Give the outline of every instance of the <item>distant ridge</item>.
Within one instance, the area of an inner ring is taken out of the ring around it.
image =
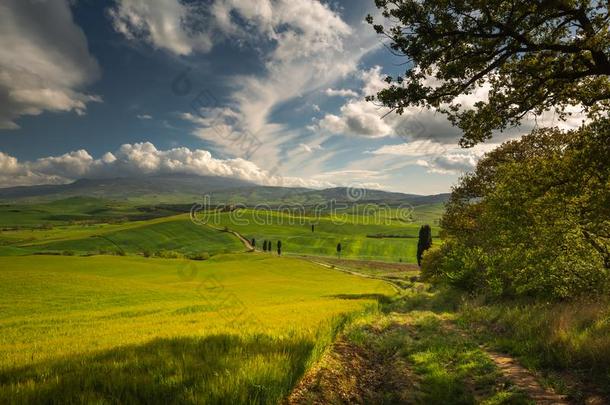
[[[52,185],[22,186],[6,188],[0,188],[0,200],[7,201],[23,200],[48,201],[79,196],[124,200],[139,200],[159,203],[163,202],[174,203],[180,202],[185,203],[201,200],[204,195],[210,195],[212,202],[227,202],[251,205],[263,203],[272,204],[316,204],[331,200],[343,202],[369,202],[393,204],[407,203],[414,205],[432,204],[446,201],[449,194],[425,195],[409,194],[376,190],[340,187],[318,190],[299,187],[282,187],[264,186],[233,178],[179,174],[168,174],[137,177],[123,177],[100,179],[80,179],[68,184]]]

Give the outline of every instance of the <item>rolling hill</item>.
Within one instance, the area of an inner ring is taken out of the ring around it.
[[[135,177],[126,177],[102,179],[81,179],[68,184],[27,186],[0,188],[0,200],[4,202],[45,202],[80,196],[94,197],[115,200],[125,200],[135,203],[147,204],[156,203],[190,203],[200,200],[203,195],[210,195],[212,203],[228,202],[247,205],[266,204],[272,205],[287,204],[297,204],[312,205],[331,200],[339,202],[353,202],[356,196],[359,202],[384,203],[394,205],[405,203],[413,205],[424,205],[445,202],[449,194],[428,195],[430,196],[373,190],[352,190],[342,187],[319,190],[297,187],[280,187],[264,186],[232,178],[177,174]]]

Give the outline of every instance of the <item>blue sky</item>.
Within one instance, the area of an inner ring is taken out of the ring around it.
[[[492,144],[465,151],[456,147],[459,132],[441,115],[430,110],[408,109],[404,115],[381,118],[387,111],[363,100],[384,86],[383,77],[406,70],[403,60],[391,55],[364,20],[367,13],[377,14],[372,0],[321,2],[317,0],[127,0],[105,1],[83,0],[7,0],[0,8],[0,186],[66,182],[83,177],[121,176],[176,172],[222,175],[273,185],[320,187],[352,185],[423,194],[445,192]],[[484,96],[484,89],[464,98],[465,106]]]

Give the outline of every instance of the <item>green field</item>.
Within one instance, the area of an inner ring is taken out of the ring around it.
[[[283,254],[330,256],[336,256],[336,247],[339,242],[342,246],[342,257],[359,259],[416,263],[417,234],[421,225],[390,218],[390,216],[360,215],[321,216],[317,217],[300,215],[296,216],[274,211],[258,211],[247,209],[229,213],[223,213],[206,217],[201,214],[199,218],[209,220],[210,224],[235,230],[250,240],[254,238],[260,247],[263,240],[271,240],[275,251],[276,242],[281,239]],[[433,227],[433,236],[438,238],[438,228]],[[310,229],[314,223],[314,232]]]
[[[87,226],[75,225],[56,226],[51,229],[28,229],[0,232],[0,254],[10,255],[38,253],[57,253],[68,252],[76,254],[88,254],[124,252],[128,254],[137,254],[145,252],[153,253],[165,250],[172,250],[186,255],[205,252],[211,255],[219,253],[239,252],[244,250],[243,246],[236,238],[229,234],[193,224],[185,214],[163,218],[115,224],[96,224]]]
[[[57,400],[63,403],[277,403],[287,396],[308,368],[315,363],[347,321],[378,311],[378,301],[395,294],[395,288],[385,281],[354,276],[333,269],[337,242],[343,245],[342,257],[393,262],[414,263],[419,223],[434,215],[438,207],[430,206],[405,219],[395,210],[379,213],[359,213],[348,210],[332,216],[325,214],[296,218],[288,212],[244,210],[222,213],[207,225],[194,222],[188,214],[177,214],[171,209],[89,198],[74,198],[34,204],[3,204],[0,212],[0,403],[37,403]],[[226,230],[237,231],[261,247],[264,239],[283,242],[283,257],[268,253],[250,252],[236,236]],[[301,255],[327,256],[327,267],[296,257]],[[415,274],[400,267],[389,267],[388,279]],[[361,272],[376,275],[367,266],[375,266],[374,262],[364,262]],[[208,260],[187,260],[198,255]]]
[[[263,240],[271,240],[275,249],[277,241],[282,240],[284,255],[336,256],[336,247],[339,242],[342,246],[342,258],[412,263],[416,262],[417,237],[420,224],[407,221],[403,218],[396,218],[396,211],[364,213],[355,214],[348,212],[331,216],[296,215],[285,212],[243,209],[229,213],[213,214],[206,225],[193,223],[187,214],[173,215],[160,218],[112,223],[60,223],[42,228],[30,227],[14,227],[0,231],[0,255],[49,254],[89,255],[94,254],[154,254],[161,251],[174,251],[184,255],[191,255],[205,252],[210,255],[243,251],[244,247],[234,236],[221,231],[226,228],[237,231],[249,239],[256,239],[260,249]],[[70,202],[76,205],[68,212],[87,212],[96,199],[69,199],[56,204],[62,206]],[[432,219],[438,207],[432,206],[413,211],[413,217]],[[29,214],[24,216],[26,224],[35,220],[36,206],[25,206],[20,210]],[[48,218],[50,207],[53,203],[45,204],[45,214]],[[433,235],[437,237],[438,228],[433,226]],[[314,233],[310,230],[314,223]]]
[[[296,259],[271,257],[256,253],[218,256],[205,262],[114,256],[76,257],[35,256],[0,258],[0,403],[40,402],[59,397],[62,402],[181,402],[197,403],[276,402],[286,395],[300,376],[332,338],[334,331],[351,313],[375,310],[377,294],[392,295],[393,289],[385,283],[347,275]]]

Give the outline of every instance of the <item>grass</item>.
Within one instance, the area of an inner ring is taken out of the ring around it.
[[[610,396],[610,316],[610,304],[605,298],[594,302],[584,300],[560,303],[532,302],[517,301],[513,302],[488,303],[478,300],[468,300],[461,308],[460,322],[483,341],[496,349],[516,356],[529,368],[544,372],[548,378],[548,382],[561,392],[567,393],[577,400],[582,401],[585,395],[599,390],[602,395]]]
[[[172,212],[162,208],[154,207],[138,207],[135,202],[118,201],[89,197],[71,197],[48,202],[14,203],[0,203],[0,228],[36,228],[77,223],[85,224],[90,223],[101,223],[111,221],[142,220],[158,217],[172,215]]]
[[[193,224],[185,214],[176,216],[119,224],[97,224],[85,227],[81,226],[60,226],[47,230],[28,230],[6,231],[0,234],[0,242],[5,245],[0,247],[0,254],[9,255],[41,253],[59,253],[68,251],[78,254],[96,253],[100,251],[111,252],[120,251],[133,254],[145,252],[154,252],[162,250],[172,250],[186,255],[204,252],[211,254],[226,253],[244,251],[243,245],[233,236],[210,228]]]
[[[278,240],[282,240],[282,250],[284,254],[298,254],[322,256],[336,256],[336,247],[339,242],[342,246],[341,257],[371,260],[416,263],[417,238],[420,225],[374,215],[358,216],[348,214],[330,217],[324,216],[316,218],[305,216],[293,216],[285,212],[267,211],[260,211],[245,209],[231,213],[224,213],[209,217],[210,223],[220,227],[226,227],[239,232],[250,240],[255,238],[260,248],[263,240],[272,240],[274,249]],[[434,236],[438,237],[437,228],[433,228]],[[314,223],[314,232],[310,229]]]
[[[345,398],[349,398],[348,403],[372,403],[387,404],[402,403],[425,404],[526,404],[531,403],[526,394],[505,378],[485,351],[476,340],[461,331],[455,324],[457,316],[457,295],[429,291],[425,285],[419,283],[419,288],[409,289],[401,296],[380,299],[381,313],[363,316],[349,325],[328,354],[321,360],[321,366],[305,379],[311,382],[298,392],[305,403],[341,403]]]
[[[0,403],[42,402],[149,403],[275,403],[285,396],[301,375],[331,341],[338,328],[352,315],[376,309],[376,295],[391,295],[393,290],[386,283],[363,279],[323,268],[298,259],[271,257],[255,253],[217,256],[205,262],[108,256],[79,257],[33,256],[0,258]],[[363,297],[356,299],[341,299],[341,295]]]

